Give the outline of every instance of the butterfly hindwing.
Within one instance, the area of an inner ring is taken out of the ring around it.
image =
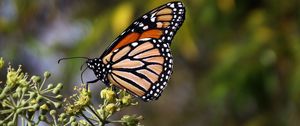
[[[111,83],[121,88],[123,88],[136,95],[146,101],[157,99],[160,95],[167,84],[168,81],[172,72],[173,62],[172,56],[170,51],[169,44],[165,43],[158,39],[147,39],[141,40],[128,45],[121,48],[116,51],[112,52],[110,59],[103,59],[105,60],[109,60],[112,64],[111,68],[111,72],[108,74],[108,78]]]

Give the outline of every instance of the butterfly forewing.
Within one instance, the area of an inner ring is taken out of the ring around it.
[[[160,39],[166,43],[172,44],[171,43],[171,41],[179,28],[182,24],[185,18],[185,9],[182,3],[183,2],[170,2],[154,9],[150,11],[134,21],[125,31],[121,33],[121,35],[117,37],[111,45],[106,50],[101,57],[103,57],[110,53],[110,52],[114,50],[132,43],[141,39],[150,38]]]

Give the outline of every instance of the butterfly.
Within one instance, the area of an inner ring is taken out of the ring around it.
[[[183,23],[185,18],[185,8],[182,2],[176,1],[167,3],[156,8],[145,14],[136,20],[123,32],[122,32],[104,52],[99,58],[89,59],[86,61],[87,67],[93,71],[96,76],[96,79],[86,83],[93,83],[99,81],[101,81],[108,86],[112,85],[119,88],[123,89],[145,101],[157,100],[161,95],[169,80],[172,73],[173,65],[173,60],[170,47],[174,36]]]

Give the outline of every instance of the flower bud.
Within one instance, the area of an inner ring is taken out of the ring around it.
[[[76,121],[76,117],[75,116],[71,116],[70,118],[70,122],[75,122]]]
[[[42,79],[38,76],[32,76],[31,79],[34,83],[39,83],[41,80]]]
[[[78,123],[77,122],[73,122],[72,121],[71,126],[78,126]]]
[[[56,114],[56,110],[51,110],[50,113],[51,116],[55,116]]]
[[[40,101],[43,97],[40,95],[39,94],[36,98],[36,102],[40,102]]]
[[[52,91],[53,94],[59,94],[59,92],[60,90],[56,88],[55,87]]]
[[[128,116],[130,115],[125,115],[120,119],[125,122],[122,123],[122,125],[127,126],[135,126],[139,124],[139,121],[143,119],[143,117],[142,116],[138,116],[138,118],[136,115]]]
[[[25,92],[29,89],[27,87],[23,87],[22,90],[22,92]]]
[[[48,104],[42,104],[44,105],[40,106],[41,114],[44,115],[48,112],[49,108],[47,105]]]
[[[47,71],[45,73],[44,71],[44,76],[46,79],[50,77],[51,75],[51,73]]]
[[[79,123],[85,126],[88,125],[88,122],[84,120],[80,120]]]
[[[109,104],[105,106],[104,110],[109,113],[111,114],[115,112],[117,108],[115,104],[111,103],[109,103]]]
[[[47,88],[50,89],[51,89],[55,86],[52,84],[48,84]]]
[[[30,101],[30,104],[36,104],[37,102],[37,100],[33,99]]]
[[[45,119],[45,115],[39,115],[39,119],[40,121],[44,121]]]
[[[56,87],[54,88],[57,88],[59,91],[63,86],[63,84],[62,83],[58,83]]]
[[[115,92],[106,88],[107,89],[103,89],[100,94],[101,98],[102,98],[110,102],[114,101],[116,96]]]
[[[36,110],[37,110],[39,106],[40,105],[36,103],[36,104],[33,105],[33,109]]]
[[[56,108],[60,108],[62,104],[63,103],[57,102],[53,102],[53,103],[55,107]]]
[[[130,105],[131,101],[132,103],[132,99],[131,95],[127,95],[123,97],[122,96],[121,103],[124,105]]]
[[[65,113],[61,113],[59,116],[59,118],[63,119],[66,118],[67,115]]]

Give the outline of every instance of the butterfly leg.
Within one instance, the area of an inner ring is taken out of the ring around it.
[[[94,83],[98,81],[99,81],[98,77],[97,79],[90,81],[86,82],[86,88],[88,91],[88,84],[90,83]]]

